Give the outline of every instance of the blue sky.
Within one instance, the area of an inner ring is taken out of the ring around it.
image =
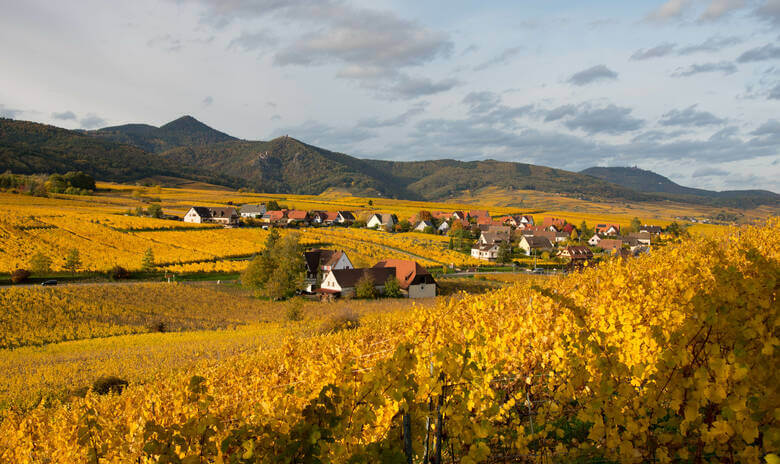
[[[449,158],[468,160],[490,158],[578,170],[591,166],[637,166],[664,174],[685,185],[716,189],[780,188],[780,0],[687,0],[619,2],[537,2],[395,1],[355,2],[335,0],[141,0],[134,2],[73,1],[69,2],[0,0],[0,115],[72,128],[94,128],[137,121],[160,125],[186,113],[239,138],[262,140],[285,134],[322,147],[362,157],[403,160]]]

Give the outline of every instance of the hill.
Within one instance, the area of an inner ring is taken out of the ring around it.
[[[144,124],[129,124],[98,129],[87,133],[101,138],[124,144],[134,145],[148,152],[156,153],[182,146],[201,146],[229,141],[237,141],[238,139],[210,127],[189,115],[185,115],[160,127]]]
[[[138,147],[92,136],[79,131],[74,131],[37,123],[0,118],[0,170],[23,174],[50,173],[63,173],[76,170],[83,171],[100,180],[119,181],[132,181],[151,176],[165,176],[180,177],[207,182],[219,181],[208,173],[202,173],[198,170],[170,164],[165,160]],[[229,182],[240,182],[236,178]]]
[[[749,208],[763,204],[776,205],[780,204],[780,195],[766,190],[750,190],[712,191],[682,186],[661,175],[654,172],[633,167],[591,167],[580,172],[639,192],[663,194],[667,198],[684,201]]]

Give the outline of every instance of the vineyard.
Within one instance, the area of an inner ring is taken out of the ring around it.
[[[763,227],[745,227],[708,238],[684,241],[657,253],[626,261],[615,260],[564,278],[542,281],[526,280],[485,294],[441,299],[434,305],[377,314],[355,329],[290,338],[162,374],[129,385],[123,392],[47,401],[32,409],[10,407],[0,425],[0,460],[7,462],[392,462],[436,460],[442,462],[760,462],[780,448],[780,403],[775,366],[780,365],[780,317],[777,294],[780,271],[780,221],[774,219]],[[232,319],[227,309],[214,317]]]

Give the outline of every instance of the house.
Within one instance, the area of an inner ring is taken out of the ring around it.
[[[561,231],[566,222],[564,219],[555,217],[544,217],[542,225],[549,230],[554,230],[550,228],[552,227],[556,231]]]
[[[499,250],[500,246],[496,243],[490,245],[478,244],[471,249],[471,256],[478,259],[489,261],[495,261],[498,257]]]
[[[396,214],[376,213],[371,215],[371,216],[367,222],[367,228],[378,228],[380,227],[392,229],[398,221]]]
[[[287,214],[287,223],[296,223],[304,225],[308,224],[309,218],[308,212],[304,210],[290,210]]]
[[[304,258],[306,270],[306,277],[307,291],[311,292],[317,283],[318,275],[323,274],[335,269],[353,269],[354,267],[347,254],[343,251],[320,249],[315,249],[304,252]]]
[[[533,216],[527,215],[522,215],[524,216],[520,216],[519,221],[520,224],[527,225],[534,225],[534,221]]]
[[[578,261],[585,261],[589,260],[593,258],[593,254],[589,247],[585,246],[566,246],[562,251],[558,253],[558,256],[568,259],[573,262]]]
[[[340,224],[350,224],[354,222],[355,218],[352,212],[348,211],[339,211],[337,217],[336,222]]]
[[[268,211],[262,216],[261,220],[264,222],[272,223],[280,221],[286,218],[288,210],[284,209],[285,210],[274,210]]]
[[[238,225],[239,221],[239,216],[235,208],[229,207],[204,207],[196,206],[191,208],[185,215],[183,221],[191,223],[216,223],[221,224],[227,227]]]
[[[506,225],[512,227],[518,227],[520,223],[519,223],[518,219],[514,216],[508,215],[504,216],[502,216],[496,219],[496,221],[502,223],[500,224]]]
[[[453,219],[462,220],[468,220],[468,216],[462,211],[454,211],[451,216]]]
[[[413,230],[419,232],[424,232],[427,227],[435,228],[434,223],[428,220],[424,220],[422,221],[421,221],[415,226]]]
[[[440,211],[436,211],[432,212],[432,217],[443,221],[449,220],[453,215],[453,213]]]
[[[571,233],[576,229],[573,224],[567,223],[565,223],[559,230],[559,231],[567,234],[571,237]]]
[[[315,292],[332,297],[354,295],[356,286],[362,277],[366,276],[373,280],[376,289],[379,294],[384,293],[385,282],[390,278],[396,276],[396,270],[392,267],[376,267],[372,268],[346,269],[332,269],[326,273],[319,288]]]
[[[644,225],[640,227],[638,232],[646,232],[652,235],[659,235],[663,232],[661,226],[649,225]]]
[[[492,226],[487,230],[482,232],[478,240],[478,245],[492,245],[501,242],[509,242],[511,238],[511,228],[507,226]]]
[[[597,246],[601,248],[606,252],[614,253],[616,249],[617,250],[621,249],[623,245],[623,240],[619,239],[608,239],[606,238],[601,240]]]
[[[310,221],[314,224],[330,225],[337,222],[338,216],[338,212],[316,211],[309,214]]]
[[[431,298],[436,296],[437,284],[433,277],[425,268],[414,261],[409,260],[389,259],[376,263],[373,268],[395,268],[396,275],[403,293],[410,298]]]
[[[246,218],[250,218],[259,219],[265,214],[266,210],[266,205],[262,204],[254,205],[248,204],[240,206],[240,213],[241,217]]]
[[[620,225],[616,224],[597,224],[595,228],[595,233],[603,235],[619,235],[620,231]]]
[[[642,231],[636,233],[630,234],[629,237],[637,240],[637,242],[643,245],[651,245],[652,234],[647,231]]]
[[[525,252],[526,255],[529,255],[533,252],[537,252],[550,251],[554,248],[551,242],[548,238],[540,236],[523,236],[520,241],[518,247]]]
[[[592,246],[599,246],[600,241],[604,238],[604,235],[595,234],[588,240],[588,244]]]
[[[443,235],[448,233],[450,229],[450,224],[446,221],[442,221],[442,222],[437,229],[437,233],[441,235]]]
[[[474,219],[478,224],[480,221],[493,221],[489,214],[488,210],[472,210],[467,213],[469,219]]]

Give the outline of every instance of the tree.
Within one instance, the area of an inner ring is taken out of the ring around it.
[[[45,255],[39,252],[31,257],[30,262],[30,267],[34,273],[39,274],[44,274],[50,272],[51,269],[52,259]]]
[[[581,224],[580,223],[579,231],[580,229],[579,235],[581,238],[586,239],[592,236],[592,231],[588,228],[587,223],[583,220]]]
[[[684,229],[676,222],[672,222],[672,223],[668,225],[665,232],[675,237],[679,237],[685,233]]]
[[[303,286],[305,275],[304,270],[305,266],[303,254],[299,241],[299,235],[296,233],[289,233],[276,244],[272,253],[272,261],[275,265],[272,273],[269,277],[267,282],[265,291],[266,295],[275,300],[288,298],[294,295],[297,290]]]
[[[433,217],[431,212],[427,210],[422,210],[418,212],[417,217],[417,221],[432,221]]]
[[[65,262],[63,266],[64,268],[74,274],[82,265],[78,249],[75,248],[70,250],[67,256]]]
[[[266,210],[269,211],[277,211],[281,209],[277,201],[273,200],[271,200],[266,203]]]
[[[11,274],[11,280],[13,284],[21,283],[27,280],[30,276],[30,272],[25,269],[15,269]]]
[[[423,233],[430,234],[435,234],[435,228],[432,226],[427,226],[423,229]]]
[[[369,200],[368,203],[369,206],[373,206],[373,201],[371,200]]]
[[[402,219],[397,225],[397,230],[400,232],[408,232],[412,229],[412,225],[411,224],[407,219]]]
[[[76,172],[68,172],[63,176],[68,185],[79,189],[90,190],[95,190],[96,186],[94,178],[83,172],[80,171]]]
[[[367,272],[357,281],[355,289],[355,294],[357,298],[368,299],[373,299],[377,297],[377,292],[375,282],[371,276]]]
[[[399,280],[395,276],[391,276],[385,283],[384,289],[385,291],[385,296],[392,298],[398,298],[402,297],[402,294]]]
[[[279,232],[275,229],[271,229],[266,240],[263,251],[258,255],[252,259],[246,269],[242,274],[241,279],[242,285],[253,288],[260,292],[264,290],[271,274],[274,270],[276,266],[274,255],[275,248],[280,238]]]
[[[639,218],[638,217],[634,217],[631,221],[630,226],[630,231],[633,232],[639,232],[642,226],[642,224]]]
[[[499,245],[497,260],[500,263],[506,263],[512,261],[512,250],[510,242],[505,242],[501,241]]]
[[[147,214],[151,217],[158,218],[162,218],[163,216],[163,210],[161,206],[161,205],[154,203],[156,204],[151,204],[147,209]]]
[[[143,271],[148,272],[153,270],[155,266],[155,260],[152,248],[148,248],[144,254],[141,267]]]
[[[579,235],[576,228],[573,228],[571,233],[570,235],[570,239],[571,241],[575,241],[579,239]]]

